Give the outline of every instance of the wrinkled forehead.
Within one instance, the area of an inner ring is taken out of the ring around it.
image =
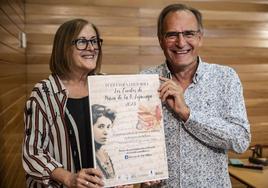
[[[163,29],[164,31],[169,30],[189,30],[189,29],[193,30],[197,30],[198,28],[198,24],[197,20],[195,16],[191,11],[187,10],[179,10],[177,11],[169,12],[165,17],[163,23]]]

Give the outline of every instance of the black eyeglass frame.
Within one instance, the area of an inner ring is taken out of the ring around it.
[[[99,38],[88,39],[82,38],[78,38],[80,39],[75,39],[72,41],[72,45],[75,45],[76,49],[79,50],[86,50],[88,47],[90,41],[91,46],[95,49],[93,50],[99,50],[99,48],[102,44],[103,43],[103,39]],[[86,41],[86,45],[85,48],[78,48],[77,43],[78,41],[82,41],[80,40]],[[97,39],[98,44],[98,48],[96,48],[98,49],[94,48],[93,42],[96,41]]]
[[[176,37],[174,36],[178,37],[181,33],[183,37],[186,38],[192,38],[198,36],[196,35],[202,31],[198,30],[185,30],[187,31],[177,32],[175,31],[167,32],[164,34],[164,38],[167,39],[167,38],[173,36],[171,37]]]

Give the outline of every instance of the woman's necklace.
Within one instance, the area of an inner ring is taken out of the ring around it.
[[[101,149],[100,148],[98,152],[96,152],[96,156],[98,163],[98,164],[100,168],[104,173],[107,179],[108,178],[112,178],[116,175],[115,174],[114,170],[113,165],[110,158],[108,154],[105,150]]]

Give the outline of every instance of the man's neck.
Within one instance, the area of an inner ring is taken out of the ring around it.
[[[172,76],[172,80],[181,85],[185,91],[190,84],[191,84],[194,76],[196,72],[198,65],[198,63],[195,63],[188,66],[189,67],[177,68],[175,71],[171,69]]]

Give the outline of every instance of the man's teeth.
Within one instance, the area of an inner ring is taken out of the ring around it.
[[[175,53],[180,54],[185,54],[189,52],[189,50],[184,50],[182,51],[175,51]]]

